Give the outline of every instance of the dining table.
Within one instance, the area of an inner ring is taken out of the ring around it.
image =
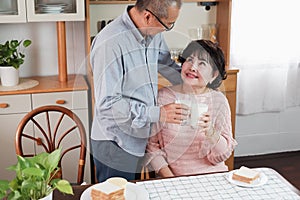
[[[234,171],[203,174],[180,176],[168,178],[155,178],[144,180],[131,181],[137,186],[147,193],[145,200],[197,200],[201,199],[210,200],[208,199],[237,200],[251,199],[256,200],[266,200],[270,199],[275,200],[279,199],[290,200],[300,200],[300,190],[295,187],[290,183],[283,176],[273,169],[263,167],[261,168],[253,168],[254,170],[259,171],[261,175],[259,181],[254,184],[246,184],[232,180],[232,174]],[[91,200],[91,198],[82,198],[81,196],[83,192],[94,185],[75,185],[73,186],[74,195],[64,195],[58,191],[54,191],[53,200]],[[127,200],[133,200],[135,199],[130,199],[124,198]],[[144,200],[142,199],[136,198],[139,200]]]

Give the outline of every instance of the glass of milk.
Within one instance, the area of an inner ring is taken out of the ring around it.
[[[189,108],[191,112],[192,105],[192,101],[189,99],[178,99],[174,102],[180,104],[184,104],[189,107]],[[186,125],[190,125],[190,117],[188,117],[187,120],[183,120],[181,124],[182,126]]]
[[[192,102],[191,107],[191,111],[190,124],[193,128],[197,128],[199,119],[204,113],[208,111],[208,105],[207,98],[203,97],[200,98],[200,99],[195,102]]]

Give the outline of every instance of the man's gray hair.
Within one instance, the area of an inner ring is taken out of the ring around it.
[[[154,13],[160,18],[167,18],[168,16],[168,8],[171,7],[176,7],[180,9],[182,5],[182,1],[180,0],[137,0],[135,5],[137,9],[141,12],[146,9],[148,9]]]

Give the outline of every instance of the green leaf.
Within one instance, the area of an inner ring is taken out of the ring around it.
[[[25,168],[29,167],[30,163],[29,165],[28,159],[25,158],[20,156],[17,156],[18,163],[16,164],[20,166],[19,167],[22,169],[26,169]]]
[[[45,196],[55,189],[58,189],[60,192],[68,194],[73,194],[72,188],[69,182],[65,180],[57,179],[51,180],[52,176],[57,172],[58,168],[58,164],[60,159],[61,153],[61,149],[58,149],[49,154],[45,152],[39,154],[33,157],[26,158],[19,156],[17,157],[18,161],[16,165],[13,165],[9,167],[10,170],[14,170],[16,173],[16,178],[9,182],[7,181],[0,181],[0,199],[4,197],[8,194],[7,199],[10,200],[20,200],[37,199],[41,198]]]
[[[17,179],[13,179],[10,183],[9,181],[9,186],[11,189],[12,190],[18,190],[19,186],[20,188],[21,183],[19,183]]]
[[[29,199],[36,199],[44,196],[46,191],[42,189],[44,188],[42,187],[43,183],[40,181],[33,182],[33,180],[26,180],[28,181],[23,181],[21,186],[21,190],[20,190],[23,197],[26,195],[29,195],[27,196],[31,198]],[[47,188],[47,185],[46,186]]]
[[[16,49],[18,47],[20,43],[16,40],[12,40],[10,43],[10,48],[12,49]]]
[[[3,190],[7,190],[9,187],[9,181],[5,180],[0,180],[0,189]]]
[[[6,191],[1,191],[0,189],[0,199],[4,199],[2,198],[6,197]]]
[[[16,68],[17,70],[24,62],[25,55],[23,52],[24,49],[31,45],[31,40],[27,40],[29,39],[22,41],[14,40],[6,41],[5,44],[0,44],[0,66],[12,66]],[[22,45],[22,46],[19,45],[23,44]],[[19,48],[22,47],[24,48]]]
[[[22,200],[25,199],[27,199],[25,198],[27,197],[23,198],[24,196],[25,195],[21,195],[19,191],[13,191],[9,194],[8,199],[11,200],[18,200],[22,199]]]
[[[56,168],[57,168],[58,164],[60,159],[61,149],[57,149],[51,153],[50,154],[47,159],[46,163],[47,169],[48,167],[51,172]]]
[[[31,40],[25,40],[23,43],[24,48],[25,47],[27,47],[31,44]]]
[[[44,171],[38,168],[30,167],[25,169],[24,168],[23,173],[24,175],[31,176],[43,177],[44,172],[42,172]]]
[[[4,198],[6,195],[6,193],[9,188],[9,181],[5,180],[0,180],[0,199]]]
[[[58,182],[54,183],[54,186],[61,192],[68,194],[72,194],[73,196],[73,193],[74,195],[73,190],[69,182],[65,180],[59,180]]]

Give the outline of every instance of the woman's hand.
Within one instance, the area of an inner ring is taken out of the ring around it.
[[[212,127],[211,122],[211,118],[209,113],[207,112],[205,112],[200,118],[199,116],[198,124],[202,129],[203,133],[204,131],[206,136],[207,134],[210,130]]]
[[[177,124],[181,124],[183,122],[181,121],[187,120],[188,117],[190,112],[189,111],[189,107],[184,104],[172,103],[171,103],[160,107],[160,122],[173,123]]]
[[[217,143],[220,138],[220,133],[215,130],[214,125],[212,122],[211,118],[209,113],[205,113],[200,117],[199,122],[199,126],[202,127],[202,130],[207,138],[211,140],[211,142],[216,143]]]

